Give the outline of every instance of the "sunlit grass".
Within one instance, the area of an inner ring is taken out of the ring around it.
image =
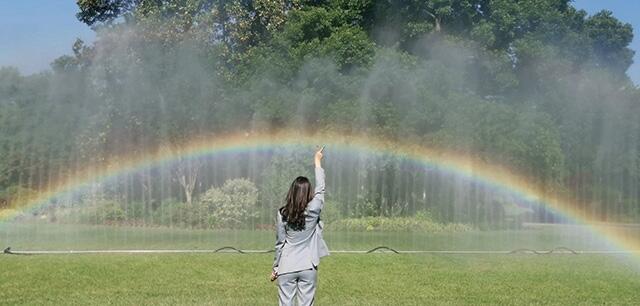
[[[463,255],[332,254],[321,261],[316,305],[416,305],[439,304],[607,304],[613,305],[634,304],[640,299],[640,273],[634,263],[623,258],[594,255]],[[247,305],[277,305],[277,290],[275,284],[267,280],[273,254],[186,254],[112,255],[40,255],[28,256],[0,255],[0,304],[53,304],[57,305],[78,304],[174,305],[179,304]]]

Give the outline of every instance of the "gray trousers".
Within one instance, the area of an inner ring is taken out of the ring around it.
[[[317,281],[317,267],[314,269],[310,269],[288,273],[280,275],[277,277],[279,292],[279,306],[293,306],[294,296],[297,292],[298,301],[298,305],[301,306],[314,305],[314,301]]]

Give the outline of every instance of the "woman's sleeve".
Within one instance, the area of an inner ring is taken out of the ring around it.
[[[285,242],[285,230],[280,211],[277,211],[276,222],[276,235],[275,252],[274,259],[273,268],[277,273],[277,268],[279,264],[280,257],[282,252],[282,248]]]
[[[314,199],[317,199],[323,202],[324,202],[325,186],[325,176],[324,169],[320,167],[315,167],[315,176],[316,184],[314,192]]]
[[[315,177],[316,183],[313,198],[309,204],[309,211],[311,216],[316,217],[320,215],[322,209],[324,204],[325,184],[325,176],[324,169],[320,167],[315,167]]]

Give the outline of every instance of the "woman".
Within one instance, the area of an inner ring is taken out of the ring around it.
[[[285,205],[279,209],[277,214],[275,255],[271,280],[278,279],[279,297],[279,305],[293,305],[294,295],[297,291],[299,305],[313,305],[315,293],[317,286],[317,274],[320,258],[329,255],[328,248],[322,237],[322,223],[319,217],[324,204],[325,182],[324,170],[321,166],[323,146],[315,154],[315,176],[316,184],[314,192],[308,179],[302,176],[297,177],[292,183],[288,192]]]

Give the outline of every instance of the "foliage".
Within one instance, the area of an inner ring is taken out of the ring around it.
[[[165,199],[157,209],[153,211],[151,215],[153,224],[161,225],[171,227],[183,227],[187,222],[180,217],[183,215],[181,209],[184,204],[174,199]]]
[[[97,210],[97,218],[99,218],[95,223],[103,223],[99,221],[102,219],[104,223],[110,223],[114,222],[115,223],[119,222],[124,221],[126,217],[126,213],[118,203],[112,202],[108,202],[106,203],[101,203]]]
[[[221,188],[213,187],[208,190],[200,197],[198,206],[209,214],[200,214],[200,218],[207,218],[207,220],[213,227],[222,228],[246,228],[250,226],[249,222],[254,220],[258,215],[256,204],[258,197],[258,190],[253,182],[243,178],[227,180]]]
[[[128,221],[127,211],[123,208],[121,202],[105,199],[96,199],[73,209],[61,209],[50,213],[46,216],[52,221],[56,221],[63,223],[79,223],[99,225],[110,224],[115,225],[122,224],[126,221]]]
[[[365,217],[370,216],[377,216],[381,215],[380,207],[375,205],[372,201],[359,194],[358,194],[357,198],[355,202],[350,208],[350,217],[355,218]]]
[[[375,217],[371,216],[356,218],[347,218],[332,222],[326,227],[331,231],[371,231],[394,232],[410,232],[433,233],[450,233],[470,231],[474,229],[470,225],[459,223],[449,223],[445,224],[436,222],[426,215],[419,215],[415,217]]]
[[[245,132],[293,129],[303,132],[319,130],[358,132],[448,150],[499,165],[522,174],[545,190],[575,197],[584,210],[600,212],[603,218],[639,218],[640,150],[639,90],[625,73],[632,61],[633,28],[604,10],[591,16],[564,0],[485,1],[470,0],[406,1],[322,1],[80,0],[77,19],[99,30],[95,43],[74,42],[71,55],[64,55],[52,62],[52,71],[26,76],[9,67],[0,68],[0,190],[16,187],[43,190],[91,165],[100,168],[125,156],[142,160],[148,152],[171,151],[178,156],[185,143],[203,141],[234,131]],[[340,215],[347,217],[410,215],[419,205],[428,206],[439,220],[452,221],[457,213],[477,222],[485,212],[474,214],[457,206],[454,187],[437,185],[446,195],[420,195],[401,191],[405,184],[432,178],[421,176],[398,178],[396,172],[417,173],[397,160],[379,166],[363,164],[347,187],[359,188],[355,198],[343,191],[335,201],[341,203]],[[218,224],[235,227],[248,220],[235,220],[237,213],[214,214],[213,208],[189,199],[204,195],[201,187],[214,185],[199,175],[200,166],[187,163],[186,171],[161,170],[160,175],[141,175],[109,195],[116,199],[127,189],[126,220],[140,219],[140,214],[156,216],[180,186],[186,205],[168,204],[162,223],[208,227]],[[262,223],[269,223],[290,181],[306,169],[293,157],[275,161],[259,179]],[[120,213],[104,211],[117,221]],[[160,179],[171,174],[170,183]],[[491,211],[486,205],[478,210]]]
[[[37,196],[37,191],[17,185],[13,185],[3,190],[0,190],[0,209],[7,208],[20,208],[20,204],[28,203],[29,201]]]

